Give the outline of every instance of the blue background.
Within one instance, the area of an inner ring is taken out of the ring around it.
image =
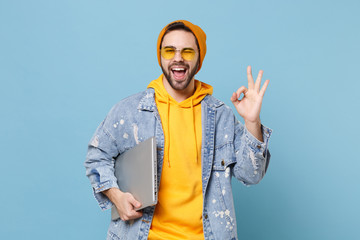
[[[117,0],[39,1],[0,0],[0,150],[1,158],[0,239],[105,239],[110,212],[101,212],[94,198],[83,166],[88,142],[96,128],[111,107],[122,98],[145,89],[148,83],[162,74],[157,62],[155,47],[158,33],[169,22],[178,19],[187,19],[202,27],[207,34],[208,53],[197,78],[214,86],[214,95],[229,105],[232,92],[242,85],[247,85],[246,66],[252,65],[254,74],[263,69],[264,79],[270,79],[270,84],[265,95],[261,117],[264,124],[274,130],[270,143],[272,158],[267,174],[260,184],[248,188],[234,180],[233,184],[239,239],[359,239],[360,194],[359,181],[359,109],[360,1],[354,1],[213,1],[123,1]]]

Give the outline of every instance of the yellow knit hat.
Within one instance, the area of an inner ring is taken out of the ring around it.
[[[157,55],[159,64],[161,67],[161,62],[160,51],[161,43],[165,33],[169,26],[170,25],[177,22],[180,22],[190,29],[195,36],[198,42],[199,46],[200,56],[199,67],[197,71],[197,73],[200,69],[202,65],[203,59],[205,58],[206,50],[206,35],[205,33],[199,26],[195,25],[188,21],[184,20],[178,20],[168,24],[168,25],[163,28],[159,35],[157,42]]]

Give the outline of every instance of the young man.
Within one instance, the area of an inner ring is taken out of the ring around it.
[[[246,184],[256,184],[263,178],[270,158],[267,148],[271,130],[263,126],[260,121],[260,113],[262,100],[269,81],[260,89],[262,74],[261,70],[254,84],[250,66],[247,70],[248,78],[248,88],[242,86],[231,96],[231,100],[245,122],[245,126],[237,121],[230,108],[212,96],[212,86],[194,79],[195,74],[199,71],[206,53],[206,36],[201,28],[185,20],[179,20],[169,24],[160,33],[157,45],[158,58],[163,74],[157,79],[152,81],[145,91],[126,98],[113,107],[105,119],[98,128],[90,142],[85,167],[101,209],[108,209],[114,204],[121,218],[111,222],[108,231],[108,239],[237,239],[235,213],[231,185],[231,176],[235,177]],[[129,193],[122,192],[118,187],[114,175],[114,160],[119,154],[152,136],[156,136],[158,151],[158,204],[153,207],[147,207],[140,212],[134,211],[142,205]]]

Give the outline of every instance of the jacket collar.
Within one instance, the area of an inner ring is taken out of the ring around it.
[[[154,90],[153,88],[149,88],[145,90],[137,108],[139,110],[149,111],[153,111],[156,109],[156,105],[155,98]]]
[[[214,109],[219,107],[225,104],[221,101],[217,99],[211,95],[207,95],[203,100],[203,102],[207,104],[209,108],[213,108]]]

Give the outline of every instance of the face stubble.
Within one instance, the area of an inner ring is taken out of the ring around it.
[[[187,68],[188,69],[190,69],[189,65],[183,62],[175,62],[168,66],[167,72],[161,64],[161,68],[165,77],[170,85],[174,90],[183,90],[187,88],[191,81],[194,77],[197,71],[199,64],[199,59],[198,57],[196,65],[194,67],[191,71],[187,76],[184,82],[185,82],[185,84],[181,86],[176,86],[176,80],[172,78],[170,73],[171,71],[171,67],[175,65],[176,66],[183,66]]]

